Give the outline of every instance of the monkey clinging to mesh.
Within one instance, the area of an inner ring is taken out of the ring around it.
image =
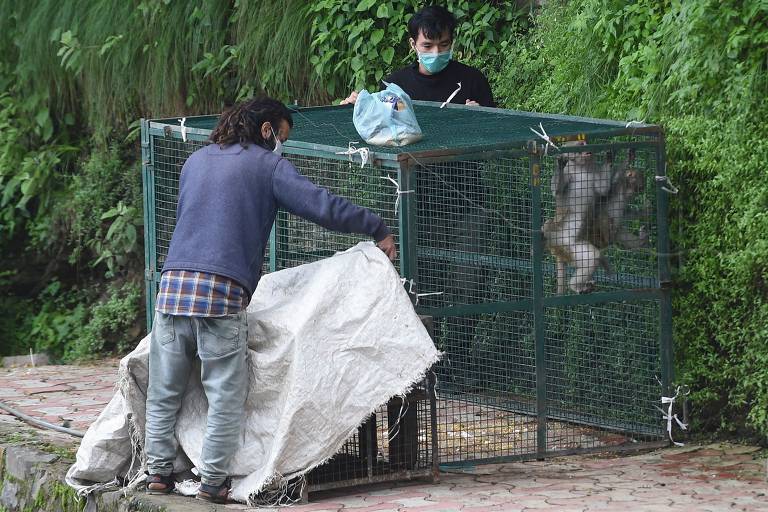
[[[553,192],[556,204],[555,218],[546,222],[544,226],[544,233],[547,246],[557,260],[557,294],[565,293],[566,265],[570,263],[577,269],[569,284],[571,289],[578,293],[586,293],[593,290],[592,276],[600,264],[609,272],[608,261],[601,255],[600,250],[614,244],[626,249],[635,249],[648,246],[648,233],[641,229],[638,235],[629,232],[622,224],[627,207],[634,196],[643,190],[644,180],[641,170],[629,167],[634,163],[634,151],[630,149],[627,163],[615,170],[609,153],[604,164],[596,166],[588,153],[581,162],[592,167],[575,172],[580,164],[569,154],[562,156],[567,160],[559,162],[559,169],[553,181]],[[586,183],[577,190],[572,190],[571,185],[576,177],[583,182],[586,174]],[[566,226],[577,226],[578,230],[567,229],[568,236],[562,236]],[[589,179],[594,182],[590,188]]]
[[[592,205],[588,219],[585,224],[584,237],[599,249],[603,249],[614,244],[624,249],[638,249],[650,246],[648,232],[642,226],[638,234],[630,233],[622,222],[627,216],[627,208],[633,197],[644,190],[644,177],[641,170],[633,167],[635,157],[634,150],[630,148],[627,164],[620,167],[612,176],[610,189],[607,195],[599,198]],[[603,259],[602,263],[607,269],[607,262]]]
[[[565,294],[566,264],[572,264],[576,270],[569,283],[570,288],[576,293],[586,293],[593,290],[592,275],[600,264],[600,251],[596,246],[585,238],[585,228],[591,216],[598,198],[608,193],[611,185],[612,167],[610,163],[597,164],[590,152],[581,153],[564,153],[558,160],[558,168],[552,181],[552,190],[555,200],[555,217],[545,222],[543,229],[546,246],[557,260],[557,294]],[[564,144],[568,146],[585,145],[584,140]]]

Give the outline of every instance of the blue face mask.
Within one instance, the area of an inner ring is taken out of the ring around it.
[[[446,67],[451,59],[452,55],[452,49],[446,52],[436,53],[425,53],[417,52],[418,60],[430,74],[440,73]]]

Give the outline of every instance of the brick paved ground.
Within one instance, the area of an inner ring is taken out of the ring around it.
[[[685,511],[768,510],[768,489],[765,461],[758,447],[719,444],[667,449],[627,456],[580,456],[546,461],[479,466],[460,472],[442,474],[440,483],[389,484],[313,495],[311,504],[293,507],[296,512],[347,511],[528,511],[541,510],[562,511]],[[35,368],[0,369],[0,399],[28,414],[82,431],[92,422],[113,394],[117,360],[109,360],[90,366],[47,366]],[[171,499],[174,510],[213,510],[191,499],[176,497]],[[230,504],[224,509],[245,510],[244,505]],[[47,436],[65,443],[63,435]],[[14,421],[4,415],[0,421]]]

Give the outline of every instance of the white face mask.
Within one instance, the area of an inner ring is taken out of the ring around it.
[[[278,155],[282,155],[283,147],[282,141],[278,138],[273,129],[270,126],[270,130],[272,131],[273,136],[275,140],[275,146],[272,151],[276,154]]]

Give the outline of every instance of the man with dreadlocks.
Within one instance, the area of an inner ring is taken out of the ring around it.
[[[245,309],[259,281],[268,236],[278,207],[335,231],[360,233],[371,236],[392,261],[397,256],[393,235],[379,216],[317,186],[299,174],[295,167],[280,155],[283,141],[287,140],[293,123],[291,113],[281,102],[268,98],[257,98],[236,105],[222,115],[209,140],[213,143],[193,153],[183,165],[179,187],[177,221],[160,281],[150,347],[146,416],[147,493],[170,493],[174,487],[173,468],[177,447],[174,431],[177,415],[194,361],[200,358],[202,383],[208,402],[207,425],[201,454],[199,498],[218,503],[226,502],[230,485],[227,467],[236,447],[248,383],[246,363],[247,329]]]

